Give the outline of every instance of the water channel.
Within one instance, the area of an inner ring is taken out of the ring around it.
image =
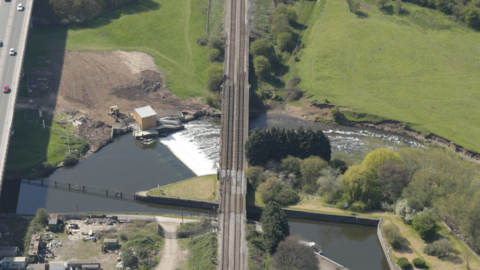
[[[48,179],[96,187],[114,189],[126,192],[133,192],[146,190],[203,174],[214,173],[218,164],[220,119],[204,118],[186,124],[186,130],[171,135],[147,146],[138,144],[129,134],[118,137],[110,144],[72,168],[63,168],[54,172]],[[359,269],[384,270],[388,267],[376,235],[376,229],[372,227],[323,222],[314,222],[303,220],[290,220],[291,234],[299,234],[306,239],[319,243],[327,256],[352,270]],[[182,213],[192,215],[209,212],[199,210],[129,202],[21,184],[19,188],[12,188],[10,194],[18,193],[16,209],[17,213],[33,214],[40,206],[46,208],[48,212],[65,213],[77,212],[77,205],[80,212],[122,213],[132,212],[139,213],[174,214],[178,216]],[[360,151],[365,147],[364,138],[374,137],[390,143],[394,146],[401,143],[413,147],[419,146],[418,142],[409,138],[375,130],[353,128],[312,123],[285,115],[263,115],[250,122],[250,129],[272,127],[296,128],[301,125],[323,130],[330,139],[333,151],[345,151],[349,153]],[[193,159],[199,161],[191,164]],[[182,161],[188,164],[188,168]]]

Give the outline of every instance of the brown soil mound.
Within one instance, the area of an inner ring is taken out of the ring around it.
[[[110,92],[117,97],[129,100],[137,100],[142,98],[146,96],[146,94],[153,93],[158,91],[162,89],[163,85],[162,84],[162,78],[161,73],[150,70],[143,70],[139,75],[138,83],[133,86],[126,85],[128,86],[116,87]]]

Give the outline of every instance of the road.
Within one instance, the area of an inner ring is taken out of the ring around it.
[[[3,90],[3,85],[9,85],[10,89],[10,93],[0,93],[0,172],[1,176],[0,183],[0,193],[2,185],[4,169],[8,147],[15,103],[23,59],[28,31],[29,22],[33,5],[33,0],[11,0],[8,2],[0,0],[0,39],[4,43],[0,49],[0,84]],[[24,11],[17,11],[17,4],[22,3],[24,7]],[[16,53],[13,56],[9,55],[10,48],[14,48]]]
[[[225,19],[226,43],[224,69],[224,78],[222,95],[222,120],[220,162],[220,173],[221,193],[219,221],[217,269],[248,269],[248,251],[245,238],[246,200],[246,179],[244,171],[246,164],[244,153],[244,147],[248,134],[249,87],[248,80],[248,60],[249,34],[248,20],[249,0],[226,0],[225,11]]]

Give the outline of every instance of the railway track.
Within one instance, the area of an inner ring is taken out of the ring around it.
[[[226,43],[224,70],[225,70],[222,96],[223,100],[222,105],[222,121],[220,167],[221,195],[218,258],[217,269],[247,269],[247,263],[248,257],[245,236],[245,220],[246,214],[245,207],[246,179],[244,175],[245,160],[244,153],[244,145],[248,135],[248,104],[249,96],[248,73],[248,35],[247,18],[248,0],[226,0],[225,19]]]

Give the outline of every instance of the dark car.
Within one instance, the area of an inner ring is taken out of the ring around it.
[[[9,91],[9,86],[8,85],[4,85],[3,91],[4,93],[8,93]]]

